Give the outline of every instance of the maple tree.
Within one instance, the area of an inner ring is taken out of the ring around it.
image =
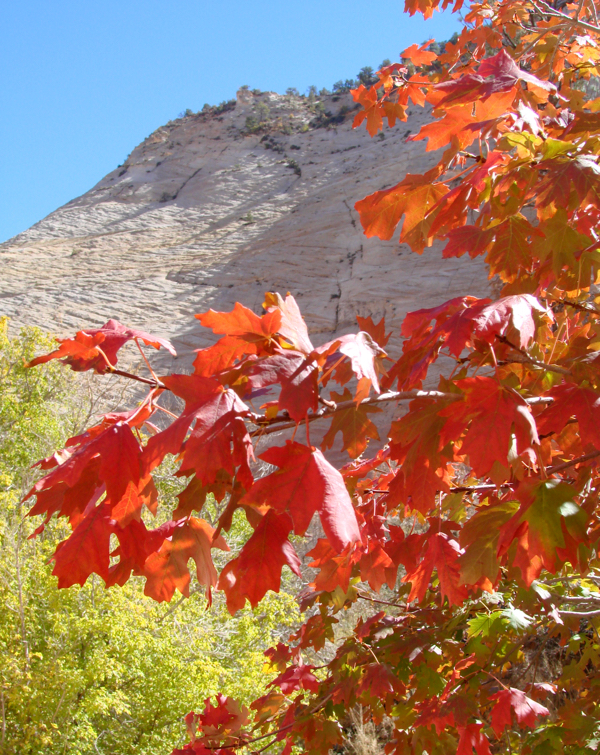
[[[402,326],[402,354],[389,358],[384,323],[361,318],[358,331],[315,348],[293,297],[267,293],[262,316],[237,303],[233,311],[197,315],[221,339],[196,355],[193,374],[139,377],[116,368],[119,349],[128,341],[170,349],[169,343],[113,322],[62,341],[58,350],[31,363],[62,357],[73,369],[115,373],[149,384],[149,395],[132,411],[109,415],[40,465],[44,473],[27,496],[37,498],[31,513],[68,517],[73,532],[53,554],[60,587],[83,582],[94,572],[109,585],[124,584],[132,573],[146,577],[146,593],[160,601],[190,590],[189,559],[206,590],[223,589],[231,612],[279,588],[283,566],[300,575],[302,563],[292,543],[318,515],[324,535],[308,555],[316,576],[299,597],[306,620],[292,637],[266,654],[278,676],[248,710],[223,694],[186,718],[189,740],[179,755],[260,751],[274,745],[286,755],[299,743],[305,751],[326,753],[341,742],[347,710],[358,707],[367,721],[391,720],[387,753],[592,752],[600,735],[597,622],[600,615],[600,509],[598,498],[600,443],[599,315],[600,101],[585,98],[586,81],[600,74],[600,28],[593,0],[486,0],[470,4],[460,36],[437,54],[426,44],[405,49],[402,61],[378,70],[376,83],[351,93],[362,108],[354,120],[371,134],[406,118],[408,103],[431,108],[432,119],[411,140],[427,140],[427,150],[444,149],[436,166],[356,203],[365,234],[390,240],[400,225],[400,240],[420,254],[436,241],[444,242],[443,256],[483,257],[500,291],[496,301],[466,296],[407,315]],[[179,459],[178,475],[188,481],[170,520],[152,529],[143,510],[156,513],[157,499],[152,473],[170,453]],[[240,509],[254,530],[239,554],[217,576],[210,551],[227,548],[226,534]],[[361,613],[351,634],[335,635],[340,614],[359,605],[381,610]],[[272,469],[255,480],[255,444],[284,429],[290,432],[257,455]],[[386,403],[404,407],[382,433],[370,417]],[[224,505],[215,530],[199,516],[209,494]],[[440,0],[407,0],[407,12],[431,16]],[[163,393],[172,392],[185,405],[177,417],[160,405]],[[322,452],[341,446],[349,460],[337,470]],[[309,435],[313,422],[330,423],[319,449]],[[161,430],[149,420],[164,412],[171,422]],[[463,0],[442,0],[459,12]],[[375,454],[367,448],[382,436]]]

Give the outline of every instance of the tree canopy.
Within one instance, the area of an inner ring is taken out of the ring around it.
[[[401,355],[396,360],[384,323],[359,317],[360,331],[315,347],[294,299],[267,292],[260,316],[239,302],[232,311],[196,315],[220,340],[197,354],[192,375],[131,375],[117,367],[118,351],[129,341],[170,350],[170,343],[111,321],[101,328],[81,331],[29,365],[60,358],[74,370],[116,374],[146,383],[150,392],[132,411],[109,415],[39,464],[45,473],[25,497],[36,499],[31,514],[68,518],[72,532],[54,551],[54,572],[61,588],[83,583],[95,572],[108,586],[125,584],[132,573],[146,577],[145,593],[160,602],[190,590],[189,560],[207,594],[222,589],[232,614],[279,588],[284,565],[300,576],[302,562],[294,546],[318,514],[323,534],[308,555],[315,575],[299,597],[305,621],[289,641],[266,652],[277,677],[248,708],[221,694],[187,717],[189,740],[178,755],[262,751],[272,746],[287,755],[298,745],[308,753],[326,753],[342,745],[348,712],[358,710],[361,721],[386,724],[386,753],[579,753],[595,751],[599,738],[597,665],[600,604],[598,473],[600,415],[598,258],[600,100],[588,97],[590,79],[598,76],[600,30],[593,0],[487,0],[468,7],[460,35],[443,48],[416,44],[352,92],[361,109],[354,121],[373,134],[406,118],[409,103],[430,108],[432,119],[411,140],[427,140],[427,150],[443,150],[438,163],[423,175],[410,175],[356,203],[365,234],[390,240],[400,225],[400,240],[420,255],[436,241],[444,242],[443,256],[485,257],[497,299],[465,296],[408,314],[403,323]],[[154,528],[141,513],[157,509],[153,471],[170,456],[177,458],[177,476],[187,482],[174,510]],[[218,574],[210,553],[225,550],[234,513],[244,513],[252,531],[239,553]],[[371,420],[384,401],[401,407],[383,434]],[[439,0],[407,0],[407,12],[431,16]],[[202,514],[209,494],[222,506],[214,527]],[[325,455],[331,447],[347,453],[348,462],[337,469]],[[168,391],[181,401],[175,416],[160,402]],[[170,417],[164,429],[149,424],[154,414]],[[329,424],[316,445],[314,423]],[[257,476],[256,455],[270,468]],[[460,12],[462,0],[442,4]]]
[[[299,619],[289,583],[281,594],[270,594],[255,612],[248,607],[232,618],[219,595],[210,612],[197,588],[190,600],[175,601],[168,607],[143,596],[143,580],[133,579],[121,590],[103,591],[99,578],[93,575],[84,586],[58,592],[47,562],[69,528],[63,520],[50,522],[41,536],[29,540],[37,521],[23,516],[22,493],[33,483],[31,464],[82,428],[100,402],[115,401],[122,392],[113,379],[114,397],[97,390],[104,379],[78,380],[55,363],[44,370],[26,370],[22,363],[52,344],[49,337],[33,327],[9,336],[8,320],[0,318],[0,652],[0,755],[80,755],[114,753],[121,755],[150,755],[167,751],[184,733],[183,717],[201,694],[205,696],[224,690],[249,705],[257,686],[276,676],[265,672],[262,652],[289,632]],[[161,501],[172,501],[183,486],[164,466],[155,477]],[[239,515],[228,537],[234,554],[253,530]],[[207,501],[204,516],[215,515],[214,501]]]

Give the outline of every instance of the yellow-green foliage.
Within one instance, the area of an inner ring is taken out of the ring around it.
[[[178,603],[158,605],[143,595],[143,582],[134,579],[123,588],[105,590],[99,578],[81,587],[58,591],[48,562],[66,527],[62,523],[51,524],[38,539],[26,539],[40,522],[25,517],[28,506],[20,505],[22,495],[36,475],[27,467],[59,446],[83,425],[91,407],[89,395],[76,388],[70,374],[59,365],[25,371],[23,362],[51,345],[44,334],[31,328],[10,340],[6,320],[0,320],[0,754],[155,755],[169,751],[183,740],[182,716],[219,690],[248,702],[266,682],[263,652],[298,618],[296,603],[285,593],[268,597],[255,612],[246,609],[231,619],[218,595],[209,611],[201,591]],[[243,524],[238,521],[232,537],[241,539]]]

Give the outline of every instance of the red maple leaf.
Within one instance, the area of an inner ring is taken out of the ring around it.
[[[380,392],[379,375],[383,370],[382,363],[387,354],[373,339],[370,334],[362,331],[356,334],[348,334],[340,337],[319,347],[315,351],[319,354],[327,354],[330,361],[334,361],[342,355],[348,358],[352,371],[360,383],[356,393],[363,399],[368,395],[371,384],[376,392]],[[346,382],[345,376],[340,382]]]
[[[405,121],[407,120],[406,106],[400,102],[396,102],[389,100],[385,100],[382,105],[382,113],[387,118],[389,127],[391,128],[396,124],[396,120]]]
[[[562,562],[569,560],[575,566],[578,562],[578,546],[587,541],[587,525],[589,516],[584,508],[575,503],[576,494],[573,487],[556,479],[538,480],[532,478],[521,483],[514,493],[522,505],[507,522],[500,528],[498,546],[498,555],[502,556],[507,552],[513,541],[517,540],[514,564],[521,569],[523,578],[528,586],[538,577],[542,567],[554,573]]]
[[[242,498],[241,503],[260,506],[267,505],[276,511],[289,513],[296,534],[304,535],[315,512],[318,511],[325,532],[332,546],[340,553],[346,546],[361,540],[353,505],[341,475],[325,458],[320,450],[287,440],[285,447],[273,447],[264,452],[260,458],[280,469],[256,481],[246,495]]]
[[[358,551],[351,552],[349,547],[339,555],[327,539],[318,539],[316,546],[306,555],[313,558],[309,566],[320,569],[313,584],[316,591],[333,591],[338,587],[347,592],[353,568],[360,557]]]
[[[263,316],[259,316],[237,301],[232,312],[218,312],[211,309],[205,313],[196,315],[203,326],[211,328],[214,333],[238,337],[249,342],[260,342],[270,338],[277,332],[281,323],[281,315],[279,311],[273,311]]]
[[[473,330],[473,321],[477,316],[489,303],[489,299],[477,299],[473,297],[457,297],[440,306],[408,313],[403,322],[401,333],[407,340],[403,343],[403,356],[389,369],[382,386],[388,389],[397,378],[399,390],[406,390],[421,385],[427,374],[428,368],[438,357],[441,350],[445,347],[453,356],[458,357],[471,342]]]
[[[190,515],[192,511],[201,511],[208,495],[212,494],[218,503],[222,502],[226,493],[231,492],[231,478],[225,471],[217,475],[217,479],[212,483],[208,485],[204,485],[201,480],[194,475],[191,478],[186,488],[180,493],[177,496],[179,503],[177,507],[173,512],[173,518],[179,519]]]
[[[534,193],[536,204],[541,207],[553,203],[566,209],[576,202],[583,207],[588,204],[600,209],[600,188],[599,184],[600,168],[595,158],[588,155],[564,158],[559,157],[542,161],[534,168],[542,174],[541,180],[535,187]]]
[[[75,584],[83,585],[91,573],[96,573],[107,582],[109,578],[109,553],[110,537],[114,530],[114,524],[110,517],[110,507],[107,503],[97,506],[81,520],[69,538],[58,545],[52,558],[55,564],[52,574],[58,577],[58,587],[69,587]]]
[[[536,313],[543,315],[551,321],[554,319],[551,311],[534,297],[528,294],[524,294],[505,297],[484,307],[473,319],[473,336],[492,343],[497,336],[507,337],[511,342],[523,349],[527,348],[535,337],[537,327],[536,318]]]
[[[539,717],[549,716],[550,712],[547,708],[527,697],[523,691],[515,688],[507,688],[500,691],[491,696],[490,700],[496,701],[492,711],[492,726],[497,737],[501,736],[505,728],[512,726],[512,718],[511,711],[513,711],[518,724],[522,727],[535,728]]]
[[[555,86],[549,82],[543,81],[519,68],[507,51],[503,49],[496,55],[485,59],[480,65],[477,74],[466,74],[454,80],[442,82],[435,87],[436,98],[434,103],[437,108],[452,106],[486,99],[498,93],[510,92],[519,81],[525,81],[540,90],[544,90],[548,92],[555,91]]]
[[[383,316],[378,323],[375,324],[371,316],[365,317],[358,316],[356,318],[361,331],[368,333],[376,344],[383,349],[387,344],[392,333],[385,334],[385,319]]]
[[[383,584],[387,583],[389,587],[393,590],[395,586],[397,573],[397,567],[379,542],[370,542],[368,551],[362,555],[359,563],[361,575],[361,580],[368,583],[375,592],[379,592]]]
[[[358,687],[359,691],[372,699],[377,704],[382,704],[387,705],[406,692],[406,687],[396,674],[393,669],[386,664],[376,663],[372,663],[364,667],[363,665],[364,672],[359,682]]]
[[[455,107],[447,112],[443,119],[423,125],[417,134],[409,137],[407,141],[418,141],[427,138],[427,151],[434,151],[452,142],[460,149],[465,149],[475,140],[476,134],[470,129],[464,128],[473,122],[471,106]]]
[[[225,551],[230,550],[221,536],[213,538],[215,531],[206,521],[191,516],[189,519],[179,522],[174,530],[173,535],[166,539],[158,551],[151,554],[144,563],[143,572],[147,579],[144,593],[158,601],[170,601],[176,588],[186,598],[189,594],[190,574],[187,566],[190,557],[196,562],[196,572],[199,583],[210,589],[217,585],[217,573],[211,558],[211,548],[215,547]]]
[[[28,516],[34,516],[45,513],[47,517],[46,522],[37,529],[35,535],[40,534],[53,514],[69,517],[70,524],[73,530],[80,521],[89,501],[98,501],[103,494],[106,486],[97,478],[101,459],[97,455],[87,464],[74,484],[69,485],[65,482],[58,482],[47,488],[35,491],[36,502],[29,512]],[[30,496],[34,491],[29,492]]]
[[[129,522],[140,519],[143,507],[145,506],[154,514],[156,514],[158,499],[158,493],[153,479],[150,474],[143,479],[141,479],[137,485],[132,482],[129,482],[124,494],[111,512],[112,517],[120,526],[126,526]]]
[[[116,507],[124,496],[134,489],[139,492],[140,474],[141,448],[130,427],[126,423],[117,422],[86,442],[86,435],[79,436],[82,442],[80,447],[36,483],[27,495],[26,499],[34,495],[42,494],[42,498],[48,498],[42,493],[58,488],[66,494],[68,488],[74,488],[84,475],[84,481],[77,488],[79,494],[88,494],[88,499],[71,500],[71,504],[81,511],[85,509],[91,499],[97,499],[106,490],[106,501],[112,507]],[[50,510],[59,511],[59,515],[70,515],[73,509],[63,510],[62,504],[57,507],[55,498],[53,503],[34,507],[36,513]]]
[[[532,464],[536,463],[536,447],[539,443],[535,422],[526,402],[515,392],[507,389],[492,378],[479,376],[456,381],[455,385],[465,392],[465,400],[454,402],[438,413],[447,420],[441,432],[441,444],[464,437],[460,452],[468,455],[472,468],[477,475],[482,476],[490,472],[496,462],[508,467],[508,454],[513,442],[513,435],[516,440],[516,453]]]
[[[224,389],[216,380],[196,375],[173,375],[163,378],[163,382],[173,393],[186,401],[186,406],[182,414],[165,430],[150,438],[144,450],[142,460],[145,473],[149,472],[157,466],[167,453],[181,455],[180,472],[194,471],[204,485],[215,482],[220,472],[224,471],[232,475],[237,466],[239,479],[249,487],[252,481],[249,463],[253,458],[252,444],[243,419],[248,409],[234,391]],[[186,436],[191,427],[191,432],[186,441]]]
[[[471,258],[483,255],[495,237],[492,229],[482,229],[473,225],[465,225],[461,227],[451,229],[447,234],[448,242],[443,251],[443,258],[460,257],[467,252]]]
[[[318,694],[320,686],[319,681],[313,672],[315,666],[309,665],[292,665],[272,681],[268,686],[275,686],[280,688],[283,694],[287,695],[300,689],[305,689]]]
[[[278,399],[279,409],[287,412],[294,421],[299,421],[305,418],[308,411],[315,411],[318,404],[318,375],[316,366],[312,360],[300,352],[287,350],[253,363],[250,368],[248,378],[249,385],[253,391],[258,391],[266,387],[278,383],[282,386]]]
[[[347,451],[351,458],[355,459],[363,453],[367,447],[368,439],[379,440],[379,434],[375,425],[369,418],[367,414],[382,412],[379,407],[353,403],[345,409],[338,409],[333,416],[332,422],[322,441],[323,450],[333,447],[335,436],[342,431],[343,441],[343,449]],[[332,391],[329,399],[339,402],[351,401],[352,395],[347,388],[342,395]]]
[[[158,349],[162,346],[175,356],[176,352],[170,342],[165,339],[151,335],[145,332],[129,328],[112,319],[100,328],[77,332],[73,338],[56,340],[61,344],[58,349],[46,355],[40,356],[30,361],[26,366],[31,367],[56,359],[61,359],[75,371],[84,371],[92,369],[99,373],[104,373],[117,363],[117,352],[128,341],[138,339]]]
[[[279,592],[282,567],[286,565],[300,577],[300,560],[288,538],[292,528],[292,519],[286,514],[277,514],[271,509],[264,517],[237,557],[226,565],[220,576],[218,586],[225,592],[229,611],[233,614],[244,607],[247,598],[254,608],[269,590]]]
[[[405,215],[399,242],[409,244],[413,250],[420,253],[433,242],[430,232],[432,220],[427,216],[440,199],[449,193],[445,184],[433,184],[429,175],[424,176],[409,174],[401,182],[392,188],[376,192],[357,202],[354,207],[358,211],[365,235],[369,238],[375,236],[383,240],[391,239],[398,224],[403,215]]]
[[[299,308],[293,296],[288,293],[285,300],[277,293],[266,293],[263,306],[268,313],[278,310],[281,316],[281,322],[278,330],[278,334],[283,337],[290,347],[307,355],[313,351],[313,346],[310,340],[305,322],[302,316]],[[280,344],[285,347],[285,343]]]
[[[470,724],[464,727],[458,727],[458,731],[460,736],[458,747],[456,755],[472,755],[473,748],[478,755],[491,755],[491,751],[489,745],[489,740],[482,730],[484,724]]]
[[[590,388],[570,383],[564,383],[551,389],[548,394],[555,400],[537,418],[538,429],[541,435],[561,432],[573,415],[577,420],[582,443],[592,445],[596,448],[600,448],[600,394]]]
[[[450,605],[462,605],[468,594],[468,590],[461,584],[459,556],[461,551],[457,541],[450,539],[444,532],[437,532],[430,535],[427,539],[427,547],[420,563],[415,570],[408,573],[403,578],[402,582],[411,582],[412,586],[408,599],[422,601],[429,585],[433,569],[437,570],[442,598],[447,597]]]
[[[152,554],[160,549],[166,538],[171,536],[176,528],[180,526],[181,522],[169,521],[154,529],[148,530],[142,521],[133,520],[126,526],[119,526],[114,522],[113,531],[119,542],[118,547],[111,553],[111,557],[119,557],[119,561],[109,567],[109,576],[105,583],[107,587],[116,584],[123,586],[133,571],[137,574],[142,574],[146,559]]]
[[[214,333],[225,335],[215,345],[198,351],[194,364],[195,374],[203,376],[209,376],[227,369],[238,359],[245,355],[269,353],[269,349],[275,342],[274,338],[283,320],[279,309],[274,309],[261,317],[237,302],[231,312],[217,312],[212,310],[195,316],[206,327],[210,327]]]
[[[435,503],[436,494],[440,491],[449,491],[448,463],[453,460],[452,455],[442,451],[443,445],[441,435],[446,420],[440,414],[440,405],[424,399],[417,399],[409,405],[409,412],[400,419],[394,422],[390,430],[390,458],[397,460],[399,464],[385,498],[396,505],[404,504],[426,515]]]
[[[217,704],[213,705],[208,697],[205,701],[205,707],[203,713],[198,716],[198,721],[201,727],[204,741],[212,745],[211,749],[215,752],[225,754],[229,752],[235,752],[220,749],[214,750],[214,745],[219,744],[223,745],[236,744],[244,738],[243,728],[249,720],[249,710],[232,698],[219,693],[215,696]]]

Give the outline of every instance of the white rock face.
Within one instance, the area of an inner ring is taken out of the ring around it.
[[[234,108],[223,112],[184,117],[157,130],[132,152],[128,160],[83,196],[65,205],[25,232],[1,245],[0,312],[10,316],[15,324],[37,325],[63,336],[81,328],[98,326],[110,318],[172,339],[179,353],[178,370],[189,366],[193,350],[216,340],[210,331],[203,330],[193,315],[208,309],[229,310],[237,300],[259,313],[267,289],[295,295],[317,344],[356,327],[355,315],[386,316],[387,325],[397,333],[405,312],[438,304],[459,294],[486,295],[490,290],[484,265],[467,260],[444,260],[434,248],[420,257],[396,242],[364,238],[353,204],[370,192],[395,184],[407,173],[423,173],[434,161],[423,142],[405,142],[428,118],[422,109],[414,108],[407,121],[372,140],[363,128],[352,130],[353,104],[350,95],[323,98],[323,105],[339,122],[315,128],[315,115],[305,99],[268,93],[256,96],[243,92]],[[267,114],[270,133],[246,134],[247,119]]]

